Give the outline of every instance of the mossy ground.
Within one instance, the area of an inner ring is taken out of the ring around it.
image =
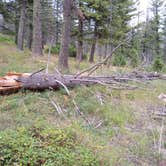
[[[90,127],[87,124],[80,116],[76,114],[71,98],[66,95],[64,90],[39,92],[23,91],[7,96],[0,96],[0,165],[10,165],[14,164],[31,165],[89,165],[132,166],[138,165],[143,166],[156,166],[157,162],[160,157],[157,147],[158,147],[160,121],[154,119],[153,112],[157,109],[165,106],[157,97],[161,92],[166,93],[166,85],[164,81],[154,81],[143,89],[139,89],[131,91],[127,90],[113,90],[103,86],[77,87],[70,90],[72,96],[75,100],[80,109],[95,127],[99,121],[103,122],[98,128]],[[4,35],[0,35],[0,74],[1,76],[10,71],[21,72],[33,72],[46,66],[47,56],[33,59],[29,51],[19,52],[10,38],[5,39]],[[132,69],[126,68],[120,68],[110,67],[98,71],[109,74],[129,71]],[[51,55],[51,62],[49,66],[50,72],[54,72],[58,59],[56,55]],[[70,59],[70,72],[75,74],[78,69],[74,59]],[[54,107],[51,103],[50,99],[59,104],[63,111],[63,114],[59,115]],[[89,63],[83,62],[80,66],[80,70],[89,66]],[[64,140],[62,147],[58,142]],[[34,136],[34,132],[37,132],[38,136]]]

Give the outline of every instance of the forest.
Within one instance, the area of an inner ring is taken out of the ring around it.
[[[166,130],[165,126],[166,108],[166,33],[166,2],[162,0],[40,0],[0,0],[0,166],[22,165],[33,166],[75,166],[79,165],[84,166],[166,166]]]

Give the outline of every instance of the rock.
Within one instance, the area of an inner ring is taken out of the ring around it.
[[[165,102],[166,104],[166,94],[162,93],[158,96],[158,100],[159,99]]]

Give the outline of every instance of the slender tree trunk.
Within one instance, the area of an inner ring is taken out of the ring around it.
[[[83,22],[80,18],[79,21],[79,28],[78,26],[79,30],[78,42],[77,49],[77,57],[76,57],[79,62],[81,62],[83,59]]]
[[[59,69],[62,71],[68,70],[69,69],[68,62],[69,50],[69,46],[71,38],[71,18],[72,8],[72,4],[71,0],[64,0],[63,3],[63,13],[64,21],[62,35],[61,46],[59,58]]]
[[[33,28],[31,23],[28,23],[28,25],[27,29],[28,27],[27,32],[27,49],[28,47],[31,51],[32,45],[32,40],[33,32]]]
[[[165,40],[163,52],[164,57],[163,57],[165,64],[166,62],[166,42]]]
[[[60,25],[59,20],[59,11],[60,1],[58,0],[56,0],[56,4],[54,8],[56,8],[56,30],[55,34],[56,32],[55,41],[57,45],[59,42],[59,27],[60,27],[59,23]]]
[[[96,44],[97,36],[97,27],[95,24],[94,35],[93,39],[92,43],[93,41],[90,54],[89,62],[92,63],[94,62],[94,56]]]
[[[31,50],[32,49],[32,45],[33,33],[33,22],[32,24],[33,16],[33,10],[32,12],[33,3],[30,1],[28,1],[28,5],[27,16],[27,36],[26,34],[27,40],[27,45],[26,43],[27,47],[27,48]]]
[[[158,11],[159,13],[159,9],[156,3],[155,12],[155,25],[156,23],[155,28],[155,34],[156,32],[155,38],[156,42],[155,40],[155,52],[158,57],[160,54],[160,42],[159,29],[160,23],[159,19],[159,15]]]
[[[41,15],[41,1],[39,0],[35,0],[33,3],[33,37],[32,50],[32,54],[35,56],[39,56],[43,55],[42,52],[42,30]]]
[[[15,34],[17,34],[15,35],[15,44],[17,45],[17,40],[18,40],[18,29],[19,29],[19,11],[18,11],[18,7],[16,8],[16,10],[15,10]],[[18,5],[17,5],[18,6]]]
[[[104,54],[103,59],[106,58],[107,54],[108,45],[106,44],[105,43],[104,50]]]
[[[96,41],[94,41],[92,45],[90,55],[89,62],[93,63],[94,61],[94,56],[96,44]]]
[[[155,51],[156,49],[156,55],[159,56],[160,54],[160,39],[158,27],[156,27],[156,46]]]
[[[27,0],[22,0],[21,7],[21,14],[19,24],[18,34],[17,39],[17,47],[19,50],[23,50],[24,40],[24,32],[25,28],[26,14],[26,10]]]

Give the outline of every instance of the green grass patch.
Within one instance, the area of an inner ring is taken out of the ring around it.
[[[7,96],[0,96],[0,165],[84,165],[99,165],[103,166],[112,165],[117,165],[122,166],[127,165],[131,166],[144,164],[145,165],[155,165],[156,160],[153,137],[148,126],[153,126],[157,128],[160,123],[156,122],[152,117],[153,108],[165,105],[156,97],[161,93],[166,93],[166,87],[165,81],[154,81],[150,84],[144,85],[140,85],[142,89],[138,89],[133,91],[125,90],[121,91],[112,89],[97,85],[91,86],[79,86],[69,90],[71,94],[80,109],[93,125],[89,127],[83,118],[77,114],[71,97],[67,96],[65,91],[62,87],[59,91],[52,91],[48,90],[41,92],[22,91],[18,93]],[[0,75],[5,75],[8,71],[25,72],[34,72],[46,66],[47,60],[47,54],[39,58],[32,58],[30,50],[26,50],[22,52],[18,51],[16,47],[13,43],[13,38],[0,34]],[[103,75],[103,73],[108,75],[113,74],[123,74],[131,71],[131,68],[125,67],[115,67],[111,66],[110,68],[104,67],[93,74]],[[58,60],[57,56],[50,56],[49,73],[54,72],[54,68],[57,67]],[[78,72],[78,65],[74,58],[69,58],[70,68],[70,72],[74,73]],[[55,107],[51,104],[50,99],[54,100],[61,108],[65,116],[59,115]],[[80,71],[92,65],[83,60],[79,67]],[[159,140],[157,131],[155,137],[156,142]],[[102,124],[95,128],[101,120]],[[140,84],[132,84],[138,86]]]
[[[0,33],[0,42],[10,44],[14,44],[14,37],[12,36],[4,35]]]
[[[76,165],[89,166],[95,166],[100,165],[98,160],[96,156],[90,150],[84,146],[77,143],[76,135],[69,130],[40,126],[36,125],[29,128],[19,128],[15,131],[11,130],[0,132],[0,165],[54,165],[59,166],[63,165],[70,166]]]

